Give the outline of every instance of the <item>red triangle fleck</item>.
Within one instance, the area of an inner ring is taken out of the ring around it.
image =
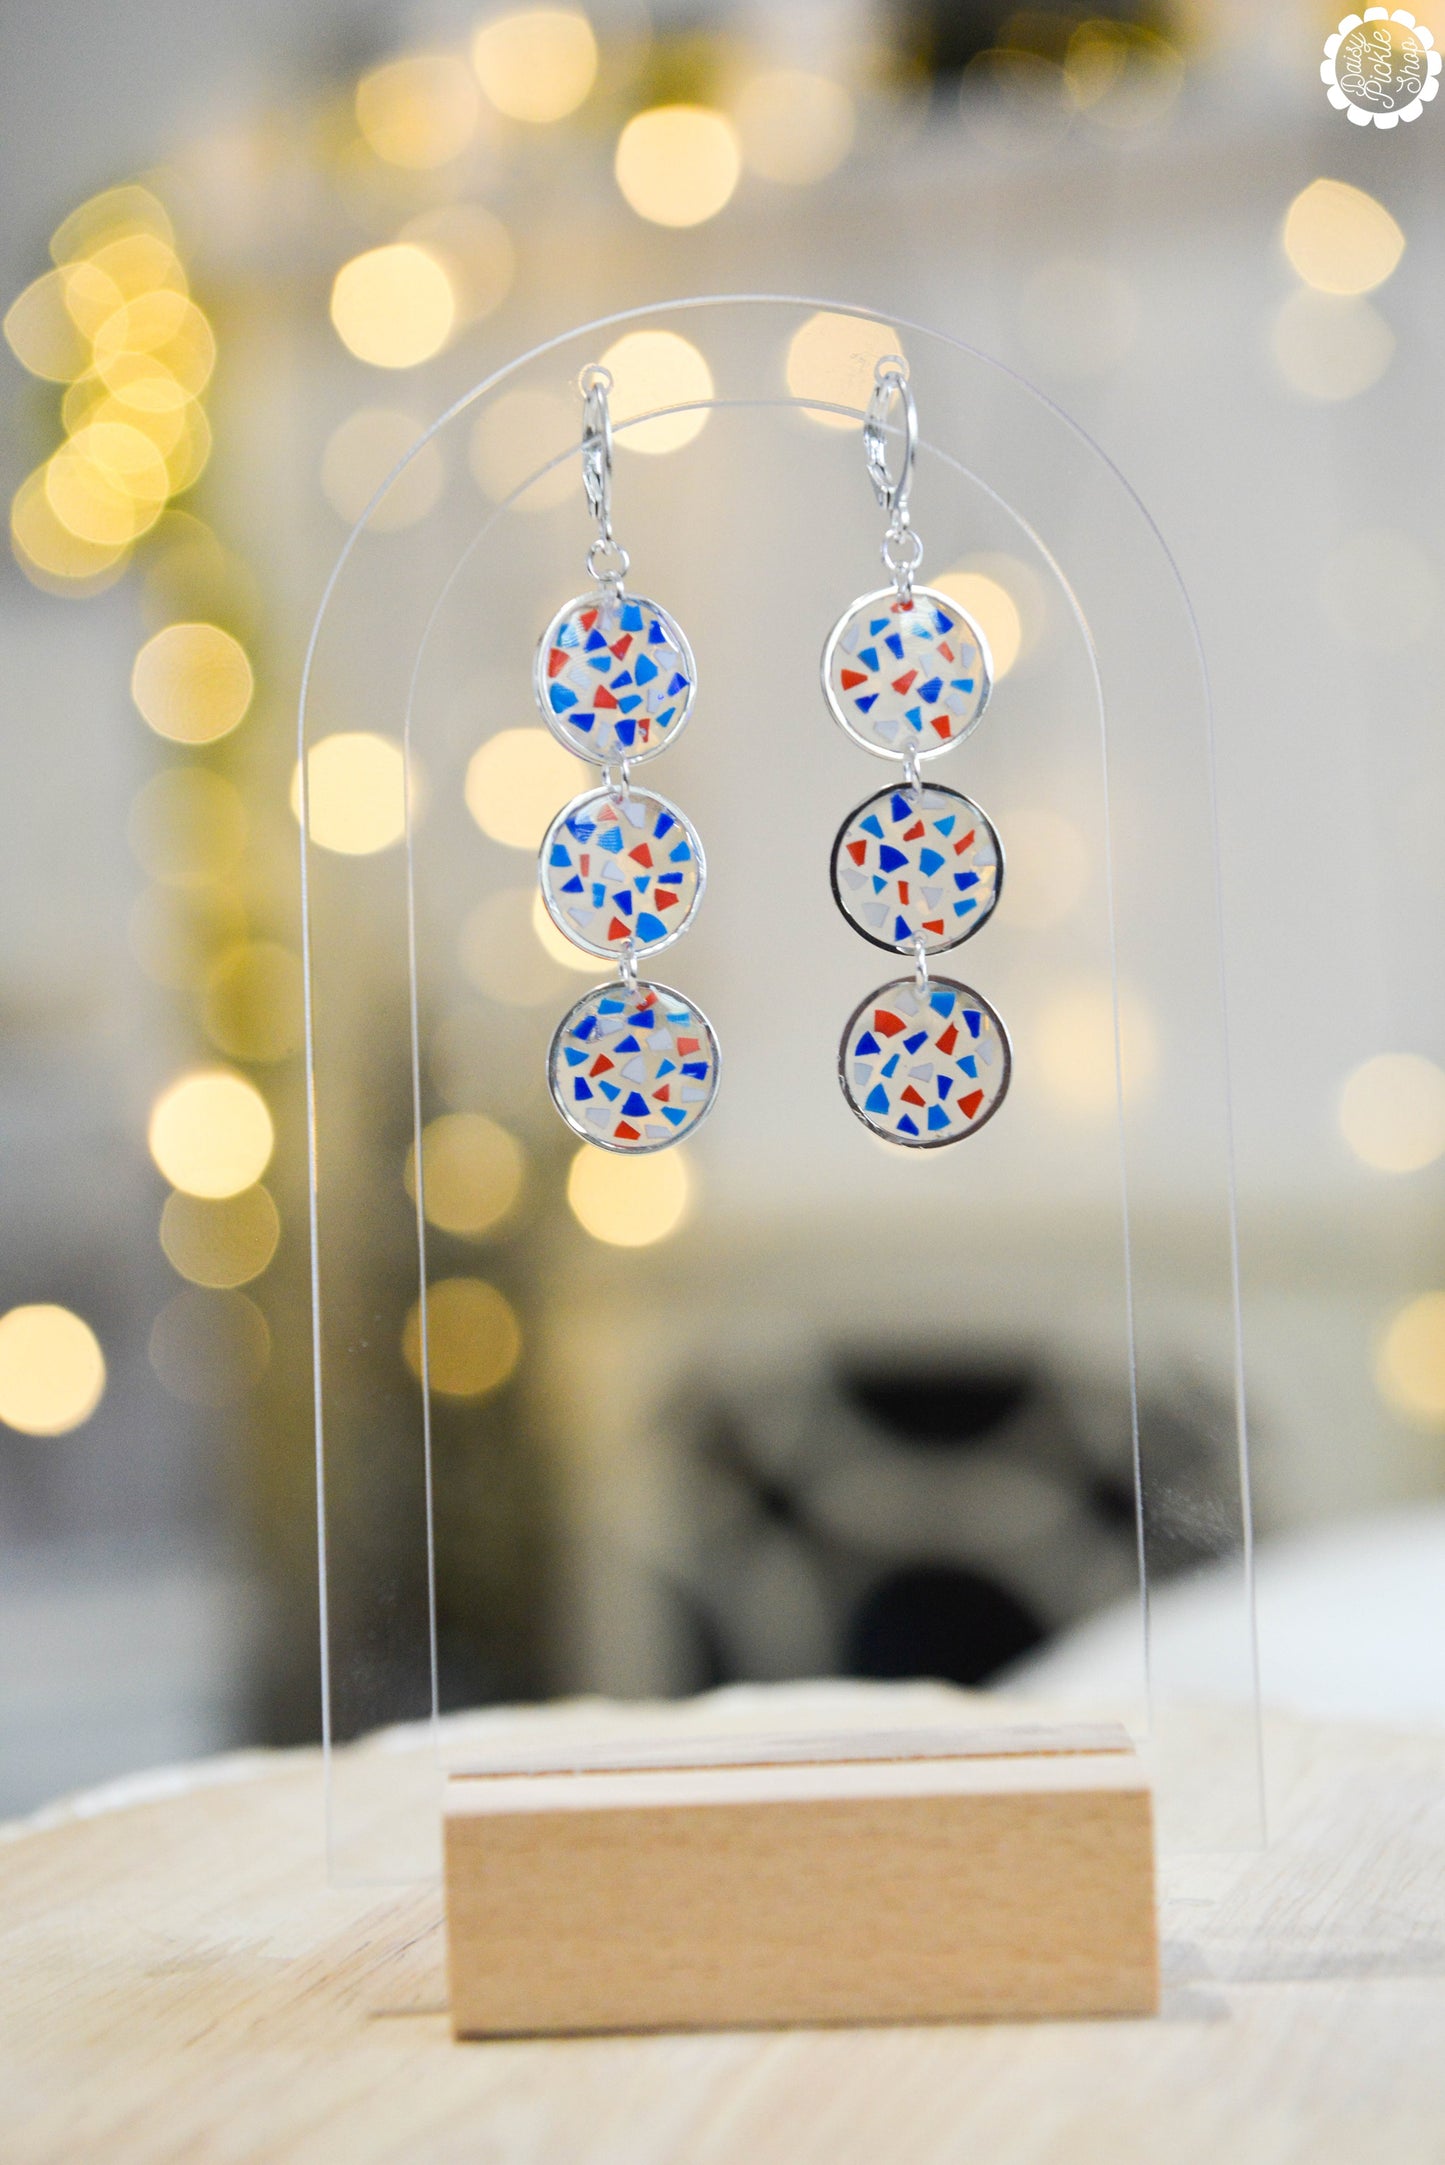
[[[898,883],[898,895],[900,904],[906,907],[910,904],[909,883],[901,879]]]
[[[670,1103],[670,1084],[663,1084],[654,1089],[652,1094],[655,1101],[660,1104]]]
[[[548,664],[548,673],[549,679],[555,678],[567,666],[568,658],[567,651],[559,647],[555,647],[549,651]]]
[[[677,1047],[680,1054],[685,1056],[694,1054],[699,1050],[700,1042],[697,1038],[687,1038],[679,1037],[677,1041]]]
[[[629,853],[631,858],[648,869],[652,869],[653,861],[649,847],[645,842],[633,848]]]
[[[906,1026],[902,1019],[890,1011],[880,1009],[874,1012],[874,1029],[889,1037],[900,1033]]]
[[[914,669],[907,672],[898,679],[892,681],[892,689],[899,694],[906,694],[919,673]]]
[[[925,1103],[924,1098],[911,1083],[902,1093],[903,1101],[922,1107]]]
[[[940,640],[938,644],[937,651],[948,664],[952,665],[955,658],[953,650],[946,641]]]
[[[607,936],[610,942],[620,940],[625,941],[632,937],[631,927],[615,916],[609,924]]]
[[[957,1042],[958,1033],[956,1025],[950,1024],[946,1030],[936,1041],[937,1049],[946,1056],[951,1056]]]
[[[845,669],[840,672],[840,684],[843,689],[850,689],[867,681],[866,672]]]
[[[653,900],[656,908],[663,910],[677,905],[680,899],[676,891],[671,888],[658,887],[654,891]]]
[[[610,651],[616,658],[621,659],[625,656],[632,642],[632,634],[625,634],[616,642],[611,645]]]
[[[922,930],[940,936],[944,934],[946,928],[943,920],[930,920],[923,923]]]
[[[968,1119],[973,1119],[983,1101],[984,1094],[982,1090],[976,1090],[961,1098],[958,1102],[960,1108]]]
[[[594,1077],[612,1068],[614,1064],[607,1055],[600,1055],[589,1070],[589,1075]]]
[[[952,726],[950,716],[934,716],[932,724],[936,734],[946,741],[950,739]]]
[[[924,822],[920,819],[904,833],[902,839],[910,841],[924,837],[926,831]]]
[[[976,838],[976,829],[971,829],[965,837],[954,844],[955,854],[962,854],[972,846]]]
[[[867,844],[865,840],[857,840],[847,844],[847,853],[856,865],[862,866],[866,858]]]
[[[614,1131],[614,1139],[631,1141],[641,1139],[639,1131],[626,1121],[620,1121]]]
[[[599,612],[595,607],[583,612],[579,620],[582,629],[589,631],[595,626]]]
[[[615,709],[618,703],[614,696],[609,692],[605,686],[599,686],[595,692],[593,702],[594,710],[609,709]]]

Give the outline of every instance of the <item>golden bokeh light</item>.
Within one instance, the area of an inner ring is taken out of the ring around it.
[[[431,359],[446,346],[456,322],[456,300],[445,265],[434,254],[412,242],[397,242],[364,252],[342,266],[333,283],[330,311],[334,327],[351,354],[370,365],[392,369],[410,368]]]
[[[846,429],[859,427],[873,387],[875,366],[883,357],[903,352],[899,335],[886,325],[830,311],[821,311],[808,318],[791,338],[786,357],[785,372],[788,391],[796,400],[856,409],[857,417],[809,408],[808,418],[826,427]]]
[[[355,856],[375,854],[398,844],[406,833],[406,768],[401,745],[391,738],[373,732],[338,732],[323,738],[309,748],[307,759],[310,837],[313,843],[334,853]],[[300,765],[293,774],[290,796],[291,809],[299,821],[301,814]]]
[[[1395,1314],[1380,1338],[1376,1351],[1375,1380],[1382,1398],[1396,1412],[1414,1424],[1433,1429],[1445,1428],[1445,1291],[1436,1290],[1417,1296]]]
[[[407,412],[368,407],[352,414],[333,431],[324,449],[321,472],[322,490],[334,510],[350,525],[359,520],[389,476],[396,475],[367,518],[367,532],[391,532],[414,526],[433,509],[443,490],[446,469],[436,440],[419,444],[425,425]],[[400,472],[395,471],[415,446],[414,454]]]
[[[505,117],[536,125],[555,123],[577,110],[589,96],[597,76],[598,48],[591,24],[581,11],[569,8],[530,7],[495,15],[479,27],[472,41],[472,61],[481,87],[492,106]]]
[[[1144,25],[1092,17],[1079,24],[1070,37],[1063,62],[1065,90],[1072,104],[1099,122],[1114,128],[1141,128],[1156,124],[1169,116],[1183,86],[1185,72],[1182,57],[1172,44]]]
[[[995,683],[1005,677],[1015,664],[1022,645],[1023,631],[1021,615],[1012,595],[1000,579],[985,572],[959,567],[928,582],[960,605],[980,625],[988,645]]]
[[[598,1242],[619,1247],[643,1247],[662,1241],[678,1229],[688,1213],[693,1187],[689,1161],[679,1149],[638,1156],[605,1152],[585,1143],[575,1154],[567,1178],[567,1200],[577,1222]]]
[[[241,1291],[190,1288],[175,1294],[154,1319],[148,1347],[152,1367],[167,1392],[188,1404],[218,1409],[236,1403],[262,1378],[270,1358],[270,1331],[259,1308]]]
[[[500,504],[521,488],[518,509],[540,513],[570,500],[579,490],[577,454],[579,431],[577,411],[557,394],[539,389],[519,388],[488,402],[477,419],[470,439],[469,460],[474,477],[491,501]],[[527,486],[528,478],[545,465],[550,467]]]
[[[163,453],[144,430],[129,420],[89,423],[58,447],[45,466],[45,490],[56,519],[79,539],[103,547],[123,547],[150,529],[159,517],[170,492],[170,478]]]
[[[515,251],[508,229],[494,213],[476,202],[445,205],[418,215],[407,223],[398,238],[423,246],[443,263],[451,280],[459,325],[478,322],[493,312],[510,292],[515,273]]]
[[[602,364],[614,377],[610,400],[617,447],[652,455],[665,454],[695,439],[709,418],[706,410],[658,413],[658,418],[630,423],[635,416],[675,406],[691,406],[714,397],[714,383],[704,355],[687,338],[663,328],[626,332],[603,353]]]
[[[96,591],[122,574],[128,560],[129,542],[98,544],[84,540],[58,519],[46,489],[46,468],[28,475],[17,491],[11,505],[11,536],[13,553],[27,576],[37,585],[62,591]]]
[[[535,888],[506,888],[484,898],[464,918],[458,938],[458,963],[464,975],[475,988],[503,1004],[518,1007],[540,1006],[554,1001],[560,988],[558,969],[538,939],[534,912]]]
[[[522,1351],[521,1329],[514,1309],[499,1290],[484,1280],[457,1276],[432,1283],[427,1290],[427,1348],[430,1389],[437,1394],[460,1400],[478,1400],[500,1387],[514,1372]],[[415,1302],[407,1314],[402,1335],[402,1353],[412,1374],[421,1380],[423,1367],[420,1304]]]
[[[32,374],[44,380],[70,383],[90,366],[91,346],[66,304],[66,279],[60,270],[50,270],[31,283],[12,302],[3,319],[4,337],[19,361]]]
[[[458,1112],[439,1116],[428,1123],[422,1133],[425,1216],[430,1224],[460,1237],[477,1239],[493,1230],[513,1213],[523,1190],[526,1162],[522,1147],[506,1129],[482,1114]],[[416,1198],[415,1145],[407,1153],[404,1177],[408,1194]]]
[[[300,957],[275,941],[249,941],[230,946],[217,957],[206,973],[201,1014],[202,1026],[213,1045],[230,1057],[265,1064],[281,1061],[300,1048],[304,1035],[303,977]]]
[[[1029,931],[1049,929],[1073,913],[1086,892],[1091,868],[1088,845],[1080,827],[1049,807],[1021,807],[1010,813],[1001,828],[1005,836],[1006,864],[999,921],[1015,929]]]
[[[1355,1067],[1342,1086],[1338,1109],[1339,1128],[1348,1146],[1365,1165],[1387,1173],[1404,1174],[1421,1170],[1445,1155],[1445,1072],[1430,1059],[1414,1054],[1379,1054]]]
[[[50,238],[51,259],[58,265],[89,256],[115,240],[135,233],[153,235],[168,247],[174,247],[175,232],[165,207],[152,191],[137,183],[125,183],[104,191],[86,200],[67,216]]]
[[[735,117],[744,163],[763,178],[787,185],[808,185],[822,180],[840,165],[852,146],[855,129],[854,98],[843,85],[827,77],[794,68],[777,68],[762,71],[747,80],[736,102]]]
[[[238,896],[228,888],[211,885],[198,888],[147,888],[137,899],[128,921],[128,940],[132,954],[148,977],[169,989],[189,992],[200,991],[218,954],[245,938],[247,927],[246,913]]]
[[[1037,1019],[1033,1035],[1033,1057],[1039,1082],[1054,1106],[1067,1113],[1095,1119],[1115,1111],[1121,1088],[1127,1102],[1146,1096],[1158,1071],[1158,1038],[1150,1012],[1140,997],[1122,985],[1118,990],[1117,1055],[1114,992],[1107,978],[1072,983],[1047,1001]]]
[[[133,855],[149,876],[162,884],[189,887],[226,879],[238,865],[247,841],[248,823],[243,799],[232,782],[199,766],[166,769],[142,787],[132,802],[125,829]]]
[[[617,144],[614,166],[617,183],[630,208],[650,222],[673,228],[693,227],[717,215],[731,199],[741,174],[741,154],[736,129],[726,116],[710,108],[689,104],[657,106],[636,114],[623,129]]]
[[[1270,340],[1273,359],[1286,383],[1301,395],[1324,402],[1336,402],[1359,395],[1380,380],[1394,355],[1395,339],[1389,323],[1363,298],[1324,294],[1304,287],[1288,296],[1274,316]]]
[[[543,727],[503,729],[483,743],[467,765],[464,796],[470,814],[483,833],[504,845],[529,851],[537,850],[557,810],[576,794],[577,768],[574,760]]]
[[[89,1419],[100,1402],[106,1385],[105,1361],[97,1336],[83,1319],[61,1305],[45,1303],[17,1306],[0,1317],[0,1422],[22,1433],[43,1438],[72,1432]]]
[[[248,711],[254,691],[253,671],[244,649],[232,635],[212,623],[185,622],[168,625],[143,644],[135,660],[131,681],[132,699],[143,718],[157,734],[171,741],[195,745],[211,743],[233,731]]]
[[[159,1170],[172,1186],[197,1197],[219,1199],[236,1195],[262,1178],[276,1141],[270,1111],[255,1086],[238,1074],[222,1070],[201,1070],[183,1076],[163,1093],[152,1108],[148,1132],[149,1149]]]
[[[1405,250],[1405,236],[1387,209],[1365,191],[1344,182],[1322,177],[1312,182],[1293,199],[1283,225],[1283,246],[1293,268],[1309,287],[1334,295],[1358,295],[1374,289],[1390,277]]]
[[[467,148],[477,129],[481,108],[476,80],[464,60],[448,53],[410,54],[369,71],[358,83],[355,98],[356,121],[369,147],[381,159],[404,169],[429,170],[452,162]]]
[[[531,901],[531,923],[533,931],[544,952],[563,968],[596,978],[599,959],[577,947],[561,932],[551,917],[539,892],[533,891]]]
[[[159,1234],[162,1250],[177,1273],[197,1286],[225,1290],[251,1282],[267,1269],[278,1247],[281,1227],[276,1205],[264,1185],[256,1184],[227,1199],[205,1199],[173,1191],[162,1211]]]

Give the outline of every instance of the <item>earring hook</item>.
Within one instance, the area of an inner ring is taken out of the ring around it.
[[[908,380],[908,365],[901,355],[887,355],[878,361],[863,427],[863,442],[868,471],[879,506],[889,514],[895,528],[908,526],[908,505],[917,446],[918,430],[916,406]],[[903,410],[902,464],[896,477],[890,473],[888,463],[887,421],[895,399],[900,400]]]

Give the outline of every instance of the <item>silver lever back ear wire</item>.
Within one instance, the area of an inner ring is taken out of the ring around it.
[[[862,431],[866,466],[879,504],[890,516],[880,553],[902,599],[911,595],[914,572],[922,558],[923,543],[910,524],[909,501],[918,440],[917,410],[908,379],[908,364],[901,355],[886,355],[878,361]],[[889,414],[896,399],[903,410],[903,438],[901,462],[896,478],[890,471],[888,463]]]
[[[587,571],[610,595],[620,595],[630,563],[628,553],[614,538],[611,513],[611,495],[613,443],[609,396],[614,381],[607,368],[594,364],[583,370],[578,382],[584,397],[582,452],[582,474],[587,503],[597,525],[597,536],[586,554]]]

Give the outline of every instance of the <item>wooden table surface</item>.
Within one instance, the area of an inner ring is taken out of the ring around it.
[[[1165,1875],[1165,2011],[1159,2021],[642,2037],[454,2045],[442,2004],[438,1895],[327,1889],[320,1856],[320,1775],[316,1754],[250,1755],[93,1798],[0,1830],[0,2159],[7,2165],[157,2165],[170,2160],[507,2165],[1147,2165],[1440,2165],[1445,2159],[1445,1738],[1271,1720],[1267,1734],[1274,1839],[1266,1852]],[[405,1776],[406,1753],[362,1747],[375,1754],[378,1799]],[[548,1710],[549,1735],[565,1736],[597,1713]]]

